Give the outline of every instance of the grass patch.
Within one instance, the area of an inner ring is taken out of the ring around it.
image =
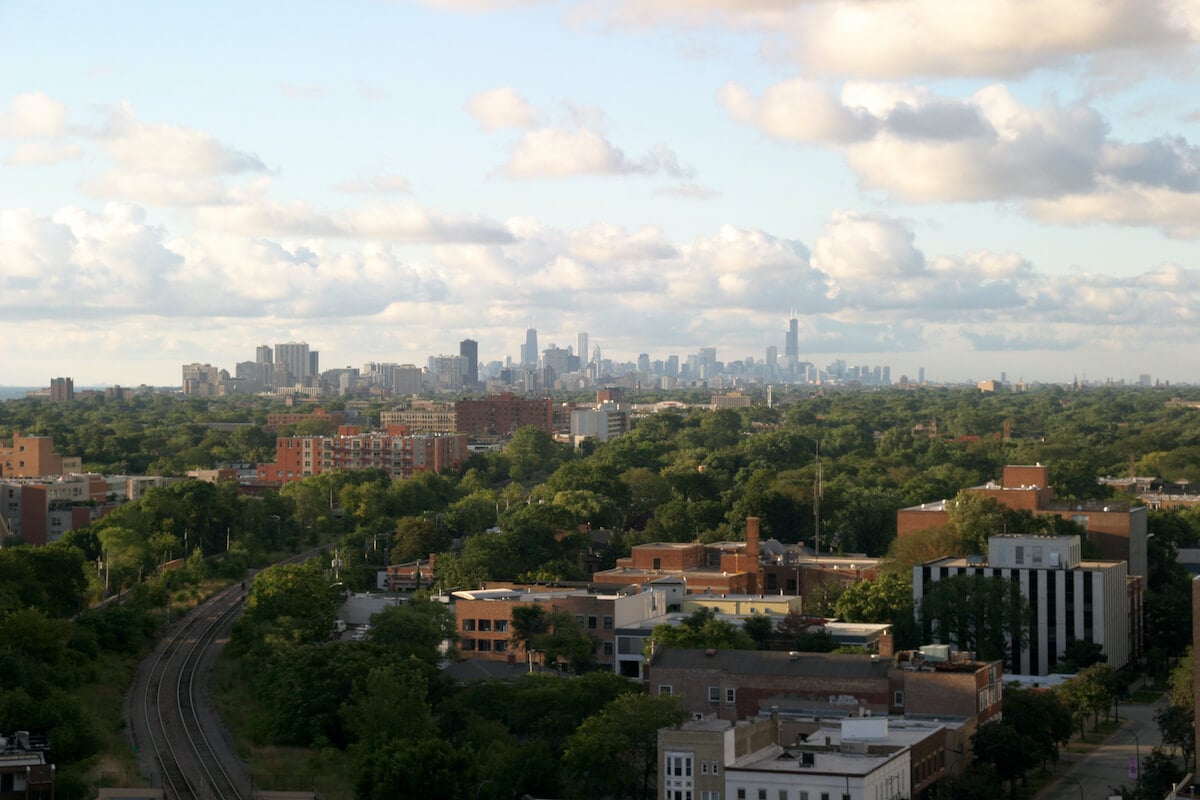
[[[238,661],[224,653],[213,671],[213,688],[218,709],[225,723],[233,734],[238,754],[247,763],[255,790],[316,790],[324,800],[353,800],[349,755],[335,748],[315,749],[260,744],[262,737],[256,722],[260,715],[260,707],[253,689],[240,677]]]
[[[1148,689],[1144,688],[1136,691],[1132,694],[1131,702],[1143,704],[1152,704],[1156,702],[1163,696],[1164,692],[1161,690]]]
[[[126,722],[124,716],[124,698],[132,682],[137,667],[138,657],[106,653],[102,653],[88,665],[92,668],[91,682],[78,688],[75,693],[91,719],[101,741],[100,750],[83,772],[83,780],[90,785],[119,785],[137,787],[149,785],[140,773],[135,755],[126,736]]]

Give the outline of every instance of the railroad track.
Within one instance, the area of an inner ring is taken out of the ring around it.
[[[212,709],[208,694],[209,665],[215,656],[214,641],[228,631],[241,610],[247,588],[245,583],[218,592],[165,630],[156,651],[141,664],[135,689],[128,698],[128,715],[135,743],[139,745],[143,774],[164,791],[167,800],[244,800],[251,797],[250,778],[224,733],[224,725]],[[278,564],[297,563],[320,554],[320,547],[286,558]]]
[[[228,749],[213,738],[220,736],[200,711],[207,674],[203,666],[209,647],[216,638],[227,630],[241,609],[244,592],[235,585],[215,595],[191,612],[166,635],[150,667],[140,703],[142,729],[161,775],[161,785],[168,800],[238,800],[248,795],[227,767],[230,757]]]

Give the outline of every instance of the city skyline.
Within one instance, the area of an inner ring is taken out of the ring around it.
[[[78,385],[176,385],[181,363],[237,364],[255,344],[307,341],[328,357],[321,369],[381,360],[419,364],[474,340],[480,361],[519,359],[527,329],[537,328],[539,347],[600,346],[606,358],[633,362],[716,347],[722,361],[792,356],[821,366],[837,358],[943,381],[1114,379],[1200,383],[1191,348],[1200,300],[1200,102],[1194,95],[1200,19],[1194,0],[1070,0],[1066,3],[815,0],[570,0],[437,0],[245,7],[218,0],[200,7],[133,1],[116,8],[52,0],[0,9],[0,385],[37,386],[70,374]]]

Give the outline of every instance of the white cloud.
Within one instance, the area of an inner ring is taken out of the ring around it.
[[[1104,180],[1090,193],[1070,194],[1055,198],[1031,200],[1022,207],[1033,218],[1044,222],[1061,225],[1078,225],[1098,222],[1126,226],[1159,228],[1168,236],[1187,239],[1200,237],[1200,194],[1178,192],[1168,188],[1133,185],[1122,185],[1110,180]]]
[[[370,179],[353,179],[340,183],[335,187],[337,191],[345,193],[360,193],[373,194],[396,193],[407,193],[410,187],[407,179],[401,175],[381,175]]]
[[[731,116],[780,139],[825,144],[839,149],[863,186],[910,202],[989,201],[1024,200],[1024,211],[1039,220],[1064,224],[1100,222],[1161,228],[1172,237],[1200,237],[1196,213],[1200,203],[1200,148],[1177,136],[1130,143],[1111,138],[1106,120],[1094,109],[1081,105],[1063,106],[1051,101],[1037,108],[1021,104],[1005,86],[990,85],[961,100],[937,97],[924,88],[847,82],[838,98],[814,82],[797,80],[777,84],[755,99],[744,88],[731,84],[722,90],[721,99]]]
[[[72,143],[54,144],[38,141],[26,141],[17,144],[5,163],[11,165],[51,165],[79,159],[83,155],[82,147]]]
[[[674,153],[664,145],[658,145],[640,159],[630,159],[598,132],[586,129],[570,130],[550,128],[527,131],[516,145],[509,161],[502,169],[503,173],[512,178],[554,178],[581,175],[663,174],[678,178],[690,178],[695,170],[680,165]]]
[[[512,241],[512,234],[499,223],[480,217],[450,214],[413,205],[370,205],[363,208],[327,214],[301,202],[280,203],[263,199],[252,203],[199,207],[195,213],[196,224],[203,229],[252,236],[270,236],[305,239],[320,237],[390,241],[402,243],[479,242],[496,243]]]
[[[777,138],[808,142],[833,143],[850,142],[868,137],[872,134],[876,120],[861,111],[846,106],[816,82],[802,79],[794,79],[768,87],[761,99],[756,99],[743,86],[729,82],[718,92],[718,100],[730,115],[738,121],[756,127]]]
[[[822,0],[595,0],[587,6],[591,16],[619,25],[678,24],[688,26],[712,24],[761,30],[772,48],[779,48],[799,64],[805,74],[894,79],[921,76],[1014,76],[1077,59],[1134,51],[1161,56],[1165,52],[1185,52],[1200,41],[1200,14],[1193,0],[1061,0],[1052,4],[1021,0],[974,0],[969,3],[948,3],[943,0]]]
[[[127,101],[112,111],[106,126],[97,136],[113,163],[113,168],[104,173],[84,179],[81,185],[84,191],[95,196],[153,206],[178,206],[205,205],[233,202],[240,191],[227,185],[230,176],[259,175],[268,172],[265,164],[255,155],[228,146],[209,133],[188,127],[141,121]],[[258,193],[264,190],[263,184],[255,182],[249,187]]]
[[[813,250],[813,265],[837,282],[874,281],[917,276],[923,273],[926,265],[924,256],[914,245],[914,235],[906,223],[880,214],[861,214],[837,210],[825,227],[823,235],[816,239]]]
[[[512,87],[501,87],[472,96],[467,103],[467,110],[485,129],[490,131],[508,128],[527,128],[536,124],[537,114],[533,106]]]
[[[40,91],[15,95],[10,99],[8,111],[0,111],[0,136],[11,138],[49,138],[59,136],[66,128],[67,110],[64,104]]]

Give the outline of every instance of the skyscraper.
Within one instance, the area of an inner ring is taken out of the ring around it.
[[[460,356],[465,359],[463,380],[466,385],[472,386],[478,383],[478,345],[477,341],[470,339],[465,339],[460,342]]]
[[[588,341],[588,332],[579,332],[577,335],[577,342],[576,353],[579,357],[581,361],[581,368],[586,366],[589,362]]]
[[[281,367],[285,370],[290,381],[296,383],[303,384],[307,378],[311,376],[312,359],[310,357],[309,345],[305,343],[288,342],[275,345],[274,362],[277,368]],[[276,386],[284,385],[277,381]]]
[[[789,368],[795,365],[799,360],[798,329],[798,320],[794,317],[790,319],[785,345],[785,361]]]
[[[521,361],[523,366],[530,367],[537,367],[539,356],[537,330],[531,327],[526,331],[526,340],[521,350]]]

